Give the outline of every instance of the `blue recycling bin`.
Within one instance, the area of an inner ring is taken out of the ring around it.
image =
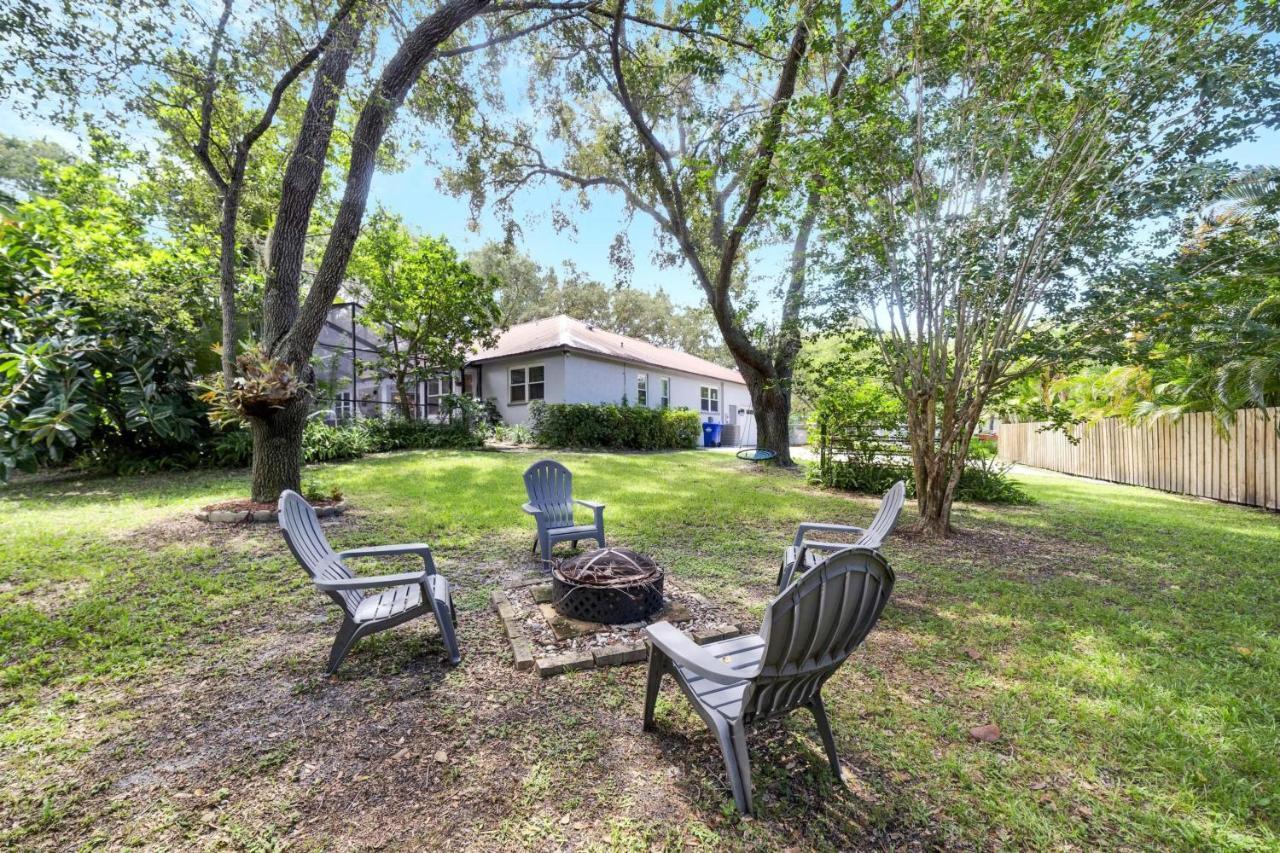
[[[703,435],[704,447],[719,447],[721,440],[722,424],[708,422],[703,424]]]

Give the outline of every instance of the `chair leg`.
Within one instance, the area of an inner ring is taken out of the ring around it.
[[[574,539],[571,543],[571,547],[575,549],[578,547],[578,541],[580,540]]]
[[[429,596],[432,610],[438,624],[451,664],[456,666],[461,660],[455,633],[456,619],[456,612],[453,605],[451,590],[446,587],[444,598],[437,598],[431,590],[424,585],[423,594]]]
[[[821,695],[819,694],[813,697],[808,706],[814,715],[817,727],[824,744],[831,768],[839,783],[843,785],[843,777],[832,732]]]
[[[549,533],[539,532],[539,548],[541,552],[541,559],[544,568],[549,568],[551,557],[551,546]]]
[[[747,749],[746,734],[744,724],[739,720],[733,724],[731,730],[736,754],[741,785],[745,802],[744,814],[751,814],[753,806],[753,786],[749,755]]]
[[[643,730],[652,731],[656,728],[655,721],[655,707],[661,684],[661,680],[667,669],[667,663],[665,655],[656,648],[651,648],[649,658],[643,722]]]
[[[729,783],[733,794],[735,805],[743,815],[751,815],[750,765],[745,762],[746,755],[745,740],[741,724],[736,722],[731,729],[729,722],[717,717],[713,723],[724,760]]]
[[[330,675],[335,674],[343,660],[359,635],[359,625],[349,619],[344,619],[333,645],[330,653],[327,671]]]
[[[535,554],[538,550],[540,539],[539,535],[535,535],[532,545],[531,550],[531,554]]]

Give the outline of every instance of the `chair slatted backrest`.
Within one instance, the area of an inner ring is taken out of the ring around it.
[[[859,541],[859,545],[877,550],[895,527],[905,501],[905,483],[899,480],[885,494],[874,519]]]
[[[762,627],[765,648],[760,670],[744,698],[743,713],[747,719],[769,717],[804,705],[864,639],[876,623],[892,591],[895,575],[879,552],[859,546],[835,552],[789,586],[768,606]]]
[[[552,460],[541,460],[530,466],[524,474],[524,478],[529,502],[542,511],[549,527],[563,527],[572,526],[574,519],[572,497],[572,474],[565,466]]]
[[[296,559],[313,579],[328,580],[352,578],[352,574],[328,543],[314,510],[302,496],[292,490],[285,490],[280,496],[278,504],[278,521],[286,542]],[[354,616],[355,610],[364,596],[357,590],[327,591],[331,598],[350,615]]]

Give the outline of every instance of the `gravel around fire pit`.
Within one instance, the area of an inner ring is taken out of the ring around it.
[[[576,636],[558,636],[547,616],[557,617],[550,605],[550,583],[543,583],[506,590],[517,621],[537,656],[557,656],[572,652],[594,652],[612,646],[628,646],[645,643],[644,626],[659,621],[670,621],[689,632],[723,629],[729,623],[729,616],[700,594],[678,588],[668,580],[665,591],[666,607],[646,621],[620,625],[607,625],[581,622],[559,617],[571,629],[580,629]]]

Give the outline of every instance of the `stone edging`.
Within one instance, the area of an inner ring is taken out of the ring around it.
[[[202,521],[213,523],[264,523],[275,522],[278,517],[278,510],[215,510],[207,511],[202,509],[195,513],[196,518]],[[318,518],[334,517],[344,514],[348,506],[344,500],[332,505],[313,507]]]
[[[532,644],[524,634],[507,592],[501,589],[492,591],[490,604],[501,620],[505,634],[511,643],[516,671],[535,670],[544,678],[568,672],[641,662],[648,660],[648,648],[646,643],[613,644],[594,651],[578,651],[547,657],[534,657]],[[737,626],[726,624],[694,631],[692,637],[700,645],[736,636],[742,633]]]

